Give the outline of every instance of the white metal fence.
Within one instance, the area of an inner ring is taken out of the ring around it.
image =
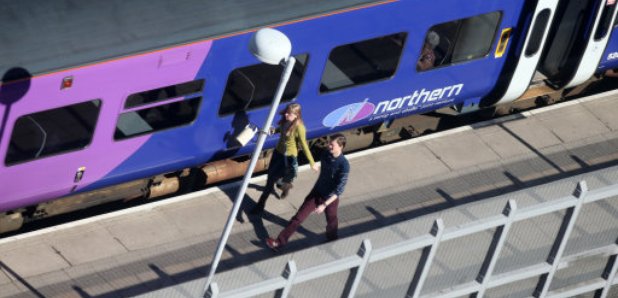
[[[356,254],[298,271],[295,260],[290,260],[282,271],[281,276],[227,291],[220,291],[216,279],[210,286],[206,294],[209,297],[251,297],[273,293],[277,297],[287,297],[295,286],[316,281],[321,278],[343,273],[346,278],[339,295],[343,297],[355,297],[361,283],[380,278],[380,274],[368,276],[373,264],[416,252],[421,256],[415,259],[415,268],[410,269],[412,278],[402,281],[406,288],[405,297],[501,297],[505,292],[489,293],[495,289],[504,288],[509,291],[526,281],[531,285],[529,293],[521,293],[522,296],[545,297],[571,297],[584,294],[596,297],[611,297],[618,294],[616,287],[610,288],[618,283],[616,276],[618,248],[618,229],[609,230],[611,242],[595,247],[588,247],[570,255],[565,255],[565,249],[583,207],[588,204],[606,202],[618,199],[618,184],[588,192],[586,182],[581,180],[571,196],[518,209],[514,200],[509,200],[501,214],[474,221],[468,224],[454,227],[445,228],[442,219],[437,219],[429,232],[425,235],[374,250],[370,239],[363,240]],[[443,288],[425,287],[432,268],[437,266],[436,257],[439,247],[447,241],[461,239],[480,232],[492,232],[489,244],[480,260],[474,280],[451,285],[445,284]],[[556,233],[550,236],[551,244],[546,257],[535,264],[520,266],[514,269],[497,272],[496,267],[501,258],[507,258],[503,249],[507,244],[507,237],[515,224],[548,215],[549,214],[561,214]],[[559,282],[555,282],[557,272],[585,267],[581,261],[595,259],[598,275],[589,274],[583,278],[565,277]],[[610,225],[618,223],[615,206],[605,204],[603,208],[611,208],[613,221]]]

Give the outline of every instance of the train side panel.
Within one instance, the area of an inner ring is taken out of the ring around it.
[[[85,186],[101,179],[144,145],[152,135],[140,136],[121,141],[113,141],[117,119],[122,110],[122,104],[129,93],[167,85],[193,79],[209,50],[211,41],[202,44],[119,60],[89,67],[66,71],[32,79],[26,94],[8,106],[1,106],[6,126],[3,131],[0,155],[6,158],[12,131],[17,119],[37,112],[100,99],[100,105],[95,130],[90,141],[84,149],[58,153],[49,156],[8,165],[5,158],[0,166],[0,176],[3,192],[0,202],[0,210],[7,210],[78,191]],[[164,66],[166,57],[174,56],[176,52],[186,53],[189,50],[191,54],[188,60]],[[73,77],[73,87],[61,89],[63,78]],[[75,182],[78,170],[85,166],[80,182]],[[1,88],[11,88],[11,83]]]
[[[30,205],[61,196],[99,188],[193,166],[220,159],[250,153],[253,149],[253,142],[244,147],[230,147],[228,141],[233,134],[238,118],[260,126],[268,113],[268,107],[222,115],[219,111],[228,76],[234,69],[258,63],[246,49],[252,32],[210,41],[206,41],[55,73],[30,80],[27,92],[16,101],[0,106],[3,123],[0,156],[6,156],[14,125],[19,118],[37,112],[79,103],[100,100],[93,103],[98,109],[98,118],[91,140],[84,149],[61,153],[8,165],[5,161],[0,167],[0,179],[4,189],[0,204],[0,211]],[[291,38],[294,55],[308,54],[304,76],[295,100],[303,106],[303,111],[310,138],[356,127],[377,124],[396,118],[480,99],[491,91],[505,63],[505,58],[493,56],[502,29],[515,27],[521,14],[522,4],[509,1],[470,0],[463,4],[457,0],[436,2],[399,1],[288,24],[277,27]],[[204,87],[200,94],[199,112],[196,119],[187,124],[153,133],[118,139],[116,126],[123,114],[140,112],[127,107],[127,98],[132,94],[196,80],[204,80]],[[405,33],[405,40],[395,73],[392,77],[327,92],[319,92],[331,50],[340,46],[398,33]],[[489,13],[499,13],[499,18],[488,52],[480,57],[421,72],[415,68],[427,33],[435,25]],[[63,79],[72,76],[72,86],[61,90]],[[270,136],[266,143],[267,148],[273,146],[277,136]]]
[[[410,1],[402,1],[277,27],[290,38],[293,45],[293,55],[308,54],[308,62],[296,101],[302,105],[309,138],[313,138],[354,127],[376,124],[391,119],[417,113],[424,112],[482,97],[492,89],[505,61],[493,57],[497,36],[492,36],[492,47],[484,57],[420,73],[415,68],[427,30],[437,24],[493,12],[500,12],[500,24],[496,31],[496,35],[504,28],[514,27],[518,20],[521,6],[501,1],[469,1],[464,6],[455,1],[444,1],[444,7],[429,3],[417,3]],[[235,123],[240,118],[245,122],[261,126],[268,113],[267,106],[246,112],[223,115],[218,114],[229,74],[235,69],[258,63],[246,49],[252,32],[214,41],[210,55],[200,69],[196,77],[205,79],[204,102],[198,119],[188,130],[173,130],[153,135],[144,146],[102,180],[91,187],[99,187],[196,164],[252,152],[254,143],[241,148],[231,147],[226,144],[235,131]],[[401,32],[407,33],[405,44],[396,72],[392,78],[325,93],[319,91],[322,78],[330,51],[338,46]],[[364,115],[357,114],[339,122],[332,120],[351,110],[356,110],[361,106],[365,106]],[[266,142],[266,149],[273,146],[277,136],[270,136]],[[163,144],[172,148],[162,155]],[[181,160],[189,156],[192,160]]]

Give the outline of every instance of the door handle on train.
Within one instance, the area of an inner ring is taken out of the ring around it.
[[[84,173],[86,169],[87,168],[83,166],[79,168],[78,168],[75,174],[74,181],[74,183],[76,183],[80,182],[83,177]]]

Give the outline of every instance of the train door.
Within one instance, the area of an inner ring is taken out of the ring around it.
[[[547,78],[547,82],[556,89],[575,86],[589,79],[595,72],[608,41],[610,29],[616,14],[616,0],[582,0],[574,1],[564,0],[559,3],[547,40],[547,46],[543,52],[538,70]]]
[[[516,99],[524,93],[528,87],[534,75],[549,33],[549,29],[558,6],[559,0],[539,0],[536,4],[531,17],[531,24],[527,27],[526,32],[520,32],[521,35],[525,37],[521,52],[510,64],[513,70],[508,72],[509,76],[505,78],[506,82],[499,93],[504,92],[500,95],[492,96],[482,100],[481,105],[484,106],[507,103]]]

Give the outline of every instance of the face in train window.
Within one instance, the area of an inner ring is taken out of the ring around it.
[[[119,116],[114,136],[116,141],[184,125],[191,123],[196,119],[199,109],[202,97],[200,96],[204,86],[204,80],[196,80],[188,82],[140,92],[129,95],[125,103],[125,109],[130,110],[123,113]]]
[[[219,115],[225,115],[271,105],[273,99],[283,71],[283,66],[279,65],[271,65],[262,63],[235,69],[229,74],[225,90],[219,111]],[[291,100],[297,96],[304,74],[309,55],[303,54],[294,56],[296,60],[293,71],[284,91],[281,101],[286,102]]]
[[[6,166],[22,162],[33,160],[56,154],[85,148],[92,140],[101,104],[99,99],[27,115],[18,118],[14,127],[5,161]]]
[[[417,63],[417,71],[426,71],[434,68],[451,64],[475,59],[486,56],[489,52],[493,43],[500,20],[501,14],[499,11],[440,24],[431,27],[425,36],[424,40]]]
[[[337,47],[331,51],[322,78],[320,88],[320,92],[327,92],[389,78],[393,76],[399,63],[406,37],[406,33],[395,34],[362,41]]]

